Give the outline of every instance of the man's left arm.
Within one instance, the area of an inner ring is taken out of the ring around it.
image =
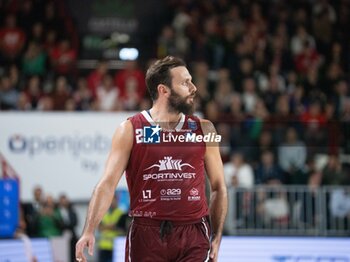
[[[211,188],[210,203],[209,207],[210,209],[210,216],[212,228],[213,237],[211,245],[210,257],[213,261],[217,261],[218,257],[218,253],[223,231],[224,223],[227,211],[227,191],[225,182],[224,178],[223,165],[219,150],[219,145],[216,141],[206,142],[205,165],[206,171],[208,176]],[[214,126],[210,121],[206,120],[201,120],[201,124],[204,135],[211,133],[217,134]]]

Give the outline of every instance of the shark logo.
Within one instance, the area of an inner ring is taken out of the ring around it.
[[[143,170],[148,170],[154,168],[154,167],[158,167],[159,169],[159,171],[168,170],[178,170],[182,171],[182,168],[185,166],[192,167],[190,168],[195,169],[193,166],[187,163],[182,163],[182,160],[180,159],[172,159],[172,157],[170,156],[165,156],[163,160],[159,160],[159,164],[155,164]]]

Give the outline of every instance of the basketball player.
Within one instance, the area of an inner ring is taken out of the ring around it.
[[[182,262],[217,261],[218,253],[227,207],[227,195],[223,173],[223,168],[217,141],[204,141],[203,137],[217,137],[213,124],[209,121],[200,119],[193,115],[196,87],[192,82],[192,78],[183,61],[174,57],[166,57],[150,66],[146,75],[146,84],[153,102],[152,108],[135,115],[123,123],[115,132],[110,153],[106,165],[104,175],[97,185],[92,196],[83,233],[76,247],[76,261],[86,261],[83,251],[86,246],[92,256],[95,241],[94,231],[109,207],[117,185],[125,170],[130,196],[130,214],[133,218],[129,230],[126,243],[125,260],[139,262],[145,261],[156,262],[166,261]],[[208,208],[205,193],[205,170],[209,179],[211,191],[210,203]]]

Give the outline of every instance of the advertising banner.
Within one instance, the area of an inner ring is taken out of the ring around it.
[[[89,199],[94,187],[104,171],[104,167],[110,147],[112,137],[117,127],[130,116],[135,114],[131,112],[127,113],[13,113],[0,113],[0,152],[8,163],[16,172],[20,179],[21,187],[21,200],[28,201],[33,199],[32,194],[33,188],[38,185],[42,187],[44,191],[56,197],[62,193],[67,194],[69,198],[76,201]],[[120,183],[122,188],[127,188],[124,178]]]
[[[308,262],[350,262],[350,238],[337,238],[289,237],[223,237],[221,244],[218,261],[223,262]],[[114,248],[114,262],[124,262],[125,238],[116,238]]]
[[[50,241],[48,239],[38,238],[37,239],[15,240],[0,240],[0,262],[27,262],[38,261],[53,262],[54,260],[52,254],[52,250]]]
[[[17,228],[19,219],[19,199],[18,182],[13,179],[0,179],[0,238],[12,237],[14,233]]]

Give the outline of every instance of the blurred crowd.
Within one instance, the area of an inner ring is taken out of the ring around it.
[[[42,186],[36,186],[33,190],[33,197],[31,201],[21,203],[20,216],[20,222],[16,234],[17,237],[23,234],[31,238],[39,237],[43,238],[61,237],[63,236],[68,239],[69,247],[70,261],[75,261],[75,246],[78,236],[76,232],[76,228],[78,224],[78,214],[72,203],[65,194],[61,194],[57,200],[53,196],[43,191]],[[120,235],[125,235],[127,230],[129,221],[126,214],[122,209],[118,207],[118,197],[114,197],[110,207],[104,216],[97,230],[97,247],[99,252],[98,256],[100,261],[106,262],[111,261],[112,255],[114,238]]]
[[[227,185],[248,186],[267,183],[308,184],[312,180],[325,185],[348,184],[350,179],[347,162],[340,158],[340,154],[350,154],[350,104],[349,89],[350,73],[350,34],[347,28],[350,23],[350,0],[249,1],[209,0],[168,0],[168,20],[154,40],[154,55],[146,61],[125,61],[121,70],[110,70],[109,61],[100,60],[95,69],[87,71],[77,70],[79,48],[74,25],[62,1],[25,0],[21,1],[0,1],[0,106],[1,110],[37,111],[108,111],[143,110],[152,104],[148,97],[144,80],[145,67],[154,59],[170,55],[180,56],[188,63],[197,89],[196,110],[215,123],[218,131],[222,136],[221,151],[226,167]],[[315,164],[315,157],[320,153],[328,155],[328,160],[322,165]]]
[[[44,237],[48,238],[66,235],[69,240],[69,252],[72,257],[72,262],[74,259],[75,244],[77,240],[77,236],[75,231],[78,221],[78,217],[76,212],[67,196],[64,194],[60,195],[57,200],[52,197],[52,195],[48,194],[39,186],[36,186],[33,191],[33,197],[32,201],[21,203],[20,214],[20,220],[16,235],[17,236],[24,234],[31,238],[40,237]]]

